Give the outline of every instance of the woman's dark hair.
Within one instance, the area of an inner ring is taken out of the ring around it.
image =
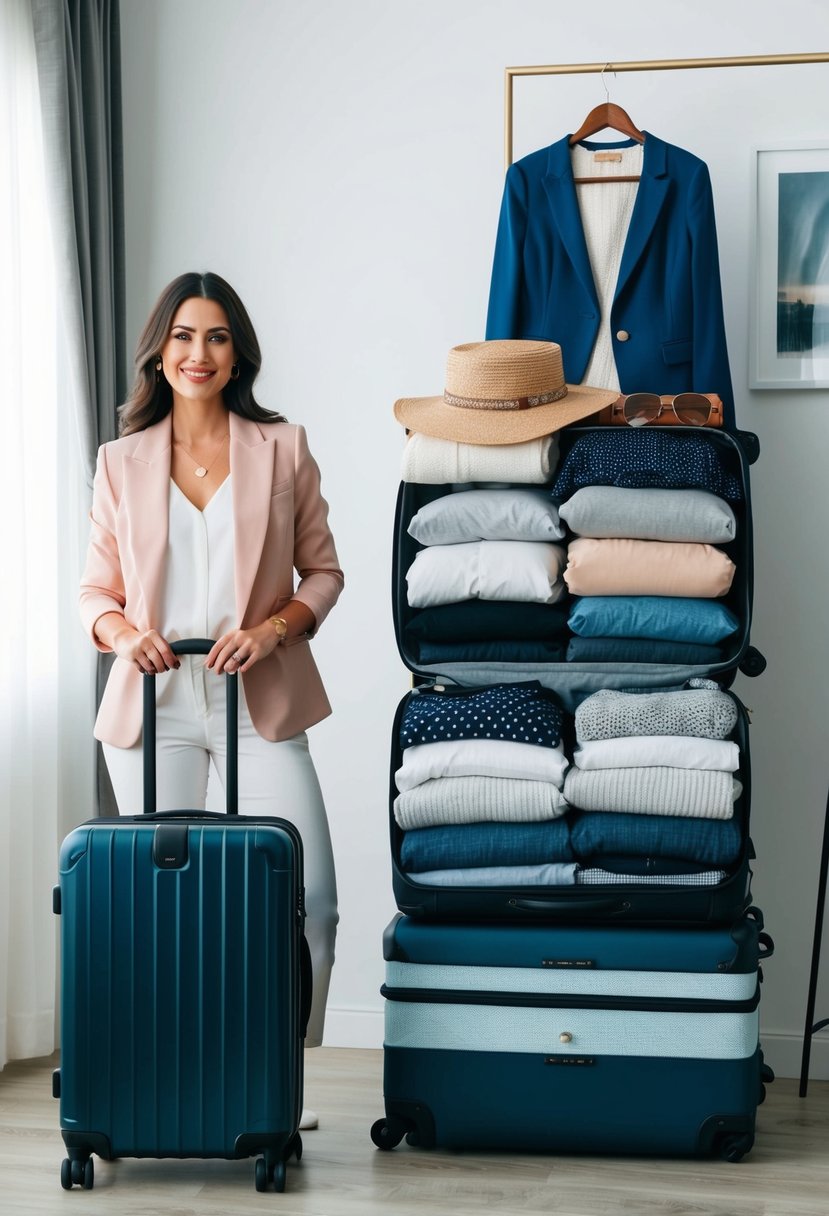
[[[156,363],[161,349],[167,340],[175,314],[185,300],[198,297],[215,301],[222,306],[228,318],[239,373],[238,378],[231,379],[223,390],[223,400],[229,410],[243,417],[262,422],[284,422],[284,417],[259,405],[251,391],[261,365],[261,351],[250,317],[236,292],[224,279],[213,273],[190,272],[178,276],[161,293],[138,340],[135,357],[135,380],[129,396],[119,408],[120,434],[125,435],[140,431],[164,418],[172,409],[172,391],[165,377],[156,373]]]

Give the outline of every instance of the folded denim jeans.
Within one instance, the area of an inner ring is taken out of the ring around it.
[[[528,865],[574,860],[567,819],[562,818],[541,823],[477,823],[465,825],[417,829],[404,832],[400,850],[401,866],[406,872],[438,869],[511,865]]]
[[[433,643],[424,640],[414,644],[419,664],[436,664],[458,662],[487,663],[533,663],[537,664],[564,663],[566,655],[566,646],[563,638],[557,641],[521,640]]]
[[[694,665],[711,666],[723,661],[724,650],[719,646],[651,639],[612,637],[607,638],[591,637],[574,637],[568,641],[565,659],[569,662],[663,664],[687,666]]]
[[[599,854],[621,854],[636,857],[662,857],[695,861],[704,866],[718,867],[731,864],[738,858],[742,846],[743,832],[741,823],[735,818],[725,820],[660,816],[633,815],[609,812],[581,812],[569,817],[571,845],[578,860],[591,862]]]

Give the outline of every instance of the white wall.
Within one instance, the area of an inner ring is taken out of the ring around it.
[[[722,0],[717,6],[644,0],[624,7],[602,0],[583,6],[539,0],[422,0],[414,5],[375,0],[291,4],[236,0],[122,0],[130,342],[162,284],[185,269],[214,269],[232,280],[250,308],[266,354],[261,399],[307,426],[330,506],[348,589],[314,646],[336,713],[311,734],[329,810],[338,865],[342,917],[328,1022],[328,1043],[375,1046],[381,1041],[381,931],[393,913],[387,841],[389,736],[393,712],[409,681],[394,647],[389,596],[391,529],[403,437],[390,412],[396,396],[441,392],[448,347],[483,336],[491,257],[502,183],[503,68],[507,65],[829,51],[829,11],[824,0]],[[621,75],[609,79],[611,95],[641,126],[695,152],[710,164],[717,212],[728,337],[741,426],[758,432],[764,452],[753,477],[757,564],[754,642],[768,655],[768,672],[755,682],[740,678],[736,688],[753,711],[755,893],[778,947],[766,970],[762,1018],[768,1056],[789,1076],[798,1071],[829,755],[829,636],[824,626],[827,573],[829,395],[825,392],[749,392],[747,374],[752,144],[829,136],[826,105],[829,65]],[[522,79],[516,83],[516,157],[571,131],[604,95],[597,77]],[[829,1076],[829,1049],[815,1043],[812,1076]],[[817,1012],[829,1012],[829,957]]]

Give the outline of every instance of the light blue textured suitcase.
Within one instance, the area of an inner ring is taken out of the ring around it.
[[[310,961],[304,936],[302,844],[295,827],[283,819],[239,817],[236,811],[236,676],[228,677],[228,816],[177,811],[87,822],[70,833],[62,844],[54,909],[61,914],[61,1065],[53,1079],[67,1155],[61,1170],[62,1186],[93,1186],[92,1152],[107,1160],[122,1157],[258,1157],[255,1170],[256,1190],[284,1189],[287,1159],[303,1151],[298,1131],[303,1085],[303,1041],[310,1002]],[[145,749],[145,807],[155,808],[154,746]],[[145,738],[154,741],[154,680],[145,678]],[[175,643],[175,653],[208,653],[210,640]]]
[[[384,1087],[386,1116],[373,1125],[371,1136],[378,1148],[391,1149],[402,1140],[423,1147],[692,1156],[718,1155],[736,1162],[753,1146],[756,1107],[772,1074],[763,1063],[758,1031],[760,962],[774,951],[757,909],[752,909],[732,927],[695,929],[429,923],[398,915],[386,932]]]

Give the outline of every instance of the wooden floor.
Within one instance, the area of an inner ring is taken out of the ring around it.
[[[464,1154],[413,1149],[403,1145],[391,1152],[378,1152],[369,1141],[368,1128],[382,1113],[382,1052],[323,1048],[307,1054],[306,1099],[321,1115],[321,1129],[305,1134],[303,1162],[290,1164],[286,1193],[255,1193],[252,1162],[123,1160],[112,1164],[95,1159],[95,1186],[91,1192],[61,1190],[58,1170],[64,1154],[50,1082],[54,1059],[12,1064],[0,1075],[0,1212],[5,1216],[34,1212],[51,1216],[244,1216],[265,1211],[291,1216],[475,1216],[488,1209],[506,1216],[534,1213],[583,1216],[826,1216],[829,1211],[829,1082],[811,1082],[808,1099],[798,1099],[796,1081],[776,1080],[758,1114],[757,1139],[752,1153],[741,1163]]]

